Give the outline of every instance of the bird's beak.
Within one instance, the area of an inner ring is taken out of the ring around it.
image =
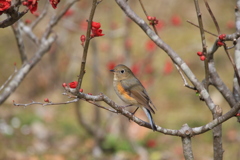
[[[112,70],[109,71],[114,72],[115,72],[113,68]]]

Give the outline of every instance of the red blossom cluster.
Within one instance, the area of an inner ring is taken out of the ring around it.
[[[0,0],[0,15],[8,10],[11,6],[11,0]]]
[[[35,14],[33,13],[37,11],[38,3],[39,0],[26,0],[22,2],[23,5],[28,7],[31,13],[33,14]],[[60,1],[61,0],[49,0],[50,3],[54,9],[56,9],[58,4]],[[12,1],[10,0],[5,0],[8,1]]]
[[[91,36],[92,38],[95,37],[103,36],[105,34],[102,34],[102,29],[100,29],[101,25],[100,23],[96,22],[93,21],[91,25],[92,29],[91,27],[92,32]]]
[[[49,0],[50,3],[54,9],[56,9],[58,4],[60,1],[61,0]]]
[[[147,18],[149,22],[150,25],[157,25],[158,23],[158,19],[157,21],[156,17],[147,16]]]
[[[38,3],[37,1],[39,0],[27,0],[21,3],[23,4],[23,5],[28,7],[30,11],[32,14],[37,11]]]
[[[65,88],[68,87],[68,86],[73,89],[75,89],[77,87],[78,83],[77,81],[75,81],[68,83],[69,84],[64,83],[61,85]],[[83,92],[83,89],[79,89],[79,92]]]
[[[226,34],[223,34],[219,35],[218,39],[219,38],[217,42],[217,45],[220,47],[224,45],[224,41],[226,37]]]
[[[201,51],[197,52],[197,54],[200,58],[201,61],[204,61],[206,58],[204,54],[202,53],[204,52],[199,52]]]

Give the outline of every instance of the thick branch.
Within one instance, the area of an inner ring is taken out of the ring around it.
[[[45,40],[45,42],[39,46],[39,48],[35,55],[29,62],[24,64],[18,71],[12,79],[5,88],[1,95],[0,96],[0,104],[2,104],[19,85],[32,68],[40,61],[42,57],[50,48],[50,47],[55,40],[56,40],[56,36],[52,37],[48,38],[50,39]]]

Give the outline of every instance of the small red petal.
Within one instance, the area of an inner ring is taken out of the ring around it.
[[[77,81],[72,81],[74,82],[71,82],[68,84],[70,88],[76,88],[78,83]]]
[[[88,93],[88,95],[92,95],[92,93]]]
[[[83,89],[79,89],[79,92],[83,92]]]

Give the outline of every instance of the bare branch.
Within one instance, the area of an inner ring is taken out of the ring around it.
[[[28,12],[28,9],[23,10],[25,11],[20,12],[20,13],[16,11],[13,9],[12,8],[9,12],[9,14],[11,13],[10,17],[5,20],[1,22],[0,23],[0,28],[4,28],[9,26],[13,24],[17,21]]]
[[[30,24],[30,28],[33,29],[34,29],[37,24],[44,18],[47,13],[49,7],[49,3],[46,2],[44,6],[44,10],[42,12],[37,18],[38,19],[36,19]]]
[[[219,36],[215,34],[208,31],[204,29],[204,33],[205,32],[216,37],[217,37]],[[187,22],[196,27],[199,28],[199,26],[188,20],[187,21]]]
[[[92,2],[92,6],[88,21],[88,26],[86,36],[86,41],[84,47],[82,58],[81,66],[80,67],[80,71],[78,79],[77,92],[80,88],[82,83],[83,77],[85,73],[85,67],[87,58],[88,50],[91,38],[90,34],[91,34],[92,21],[95,13],[96,8],[98,4],[98,1],[97,0],[93,0]]]
[[[12,78],[17,72],[18,71],[16,65],[14,65],[14,71],[8,78],[0,88],[0,92],[4,87],[5,89],[5,87],[9,82]]]
[[[19,85],[32,68],[39,62],[42,57],[50,48],[50,47],[55,40],[56,40],[56,36],[53,36],[48,39],[44,41],[44,44],[40,44],[40,45],[38,49],[35,54],[28,63],[23,64],[23,65],[9,82],[7,86],[4,87],[4,91],[0,94],[0,104],[2,104],[10,95]]]
[[[80,100],[78,99],[80,98],[76,98],[76,99],[69,101],[64,102],[60,102],[56,103],[50,102],[45,103],[32,101],[33,102],[25,104],[15,103],[15,101],[13,101],[13,105],[16,106],[22,106],[26,107],[32,105],[37,105],[35,104],[44,106],[53,105],[58,105],[67,104],[74,103]]]
[[[18,47],[19,51],[22,64],[26,62],[27,60],[27,56],[26,54],[24,45],[22,35],[20,31],[19,22],[16,22],[16,23],[12,25],[12,27],[15,37]]]
[[[209,5],[207,1],[208,0],[204,0],[205,4],[206,7],[208,11],[211,16],[211,18],[212,18],[218,32],[219,35],[221,33],[220,30],[218,23]]]
[[[184,82],[184,86],[190,89],[196,90],[196,88],[189,85],[187,81],[179,67],[175,64],[176,67],[182,78]]]

